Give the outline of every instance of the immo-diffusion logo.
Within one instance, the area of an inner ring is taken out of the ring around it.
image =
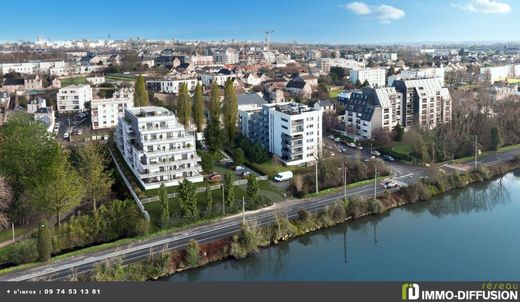
[[[406,284],[402,284],[402,300],[415,300],[419,299],[419,285],[414,283],[404,283]]]
[[[421,290],[418,283],[406,283],[402,284],[402,301],[413,301],[417,300],[426,301],[518,301],[518,283],[489,283],[484,283],[480,286],[477,285],[476,289],[472,290],[447,290],[443,289],[429,290]]]

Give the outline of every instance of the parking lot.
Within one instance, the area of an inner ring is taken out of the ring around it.
[[[90,115],[87,111],[83,113],[69,114],[62,114],[56,118],[56,125],[60,124],[57,133],[57,140],[68,141],[72,141],[75,137],[80,136],[86,133],[90,132],[90,126],[91,124],[90,119]],[[69,136],[67,139],[67,135]]]

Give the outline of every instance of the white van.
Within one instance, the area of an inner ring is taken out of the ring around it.
[[[284,171],[286,172],[281,172],[274,176],[274,180],[278,182],[286,181],[291,179],[293,178],[293,174],[292,171]]]

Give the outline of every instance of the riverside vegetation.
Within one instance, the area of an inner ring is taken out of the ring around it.
[[[490,167],[481,166],[475,171],[447,175],[439,172],[429,179],[425,179],[395,192],[386,192],[375,200],[354,196],[347,200],[340,200],[321,211],[315,212],[300,210],[296,219],[291,220],[287,217],[282,215],[276,216],[276,223],[269,226],[258,227],[253,224],[243,224],[241,232],[229,238],[200,245],[192,239],[184,250],[162,251],[150,256],[148,260],[141,263],[124,266],[119,258],[99,264],[91,276],[76,276],[72,279],[103,281],[141,281],[159,278],[177,272],[201,266],[213,262],[230,258],[243,258],[258,252],[261,248],[323,228],[331,226],[368,215],[376,215],[405,204],[428,200],[449,190],[465,187],[472,183],[486,181],[519,167],[520,159],[518,155],[515,160]]]

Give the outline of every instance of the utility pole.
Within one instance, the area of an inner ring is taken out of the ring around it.
[[[435,142],[433,142],[432,147],[432,166],[435,165]]]
[[[225,197],[224,184],[222,184],[222,204],[223,212],[223,216],[225,216]]]
[[[246,221],[245,216],[245,199],[244,195],[242,200],[243,220],[244,225]]]
[[[12,241],[15,242],[15,236],[14,223],[11,224],[12,228]]]
[[[345,203],[347,200],[347,180],[346,182],[347,176],[347,172],[345,162],[343,162],[344,178],[344,199]]]
[[[478,137],[479,136],[475,135],[475,150],[474,165],[474,169],[477,170],[478,166],[478,158],[477,160],[478,154]]]
[[[318,180],[318,160],[316,161],[315,170],[315,181],[316,185],[315,189],[317,195],[319,191]]]
[[[377,191],[377,180],[378,170],[376,165],[374,173],[374,201],[376,201]]]

